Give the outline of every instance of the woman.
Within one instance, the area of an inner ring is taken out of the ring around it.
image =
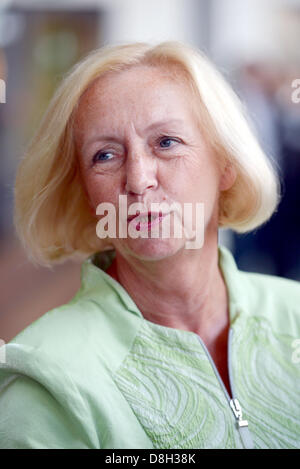
[[[297,448],[300,440],[300,367],[293,358],[295,340],[300,337],[299,283],[285,279],[239,271],[230,252],[218,243],[218,227],[227,227],[239,232],[252,230],[268,220],[277,207],[279,196],[276,174],[251,132],[237,97],[206,58],[190,47],[176,42],[167,42],[154,46],[138,43],[96,50],[74,67],[59,88],[33,141],[18,170],[15,192],[16,200],[15,222],[18,233],[33,262],[48,265],[76,256],[82,259],[81,288],[70,302],[46,313],[14,338],[6,347],[6,363],[1,367],[0,424],[2,447],[27,448]],[[199,205],[203,209],[199,225],[194,221]],[[193,208],[184,219],[179,209],[188,206]],[[120,196],[125,198],[130,209],[124,214]],[[204,243],[190,244],[201,231]],[[177,225],[183,226],[182,236],[174,236]],[[112,206],[116,213],[104,219]]]

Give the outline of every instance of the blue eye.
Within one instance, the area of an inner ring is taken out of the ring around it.
[[[108,151],[100,151],[96,153],[93,158],[93,163],[95,163],[99,161],[101,162],[104,161],[108,161],[109,158],[108,155],[112,155],[112,153]]]
[[[164,138],[160,140],[160,146],[163,148],[168,148],[172,145],[171,144],[174,140],[170,138]]]
[[[161,148],[163,148],[167,149],[171,147],[173,143],[180,143],[180,140],[175,138],[168,137],[164,137],[159,139],[159,144]]]

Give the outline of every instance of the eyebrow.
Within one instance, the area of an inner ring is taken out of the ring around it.
[[[149,125],[145,130],[147,131],[152,130],[156,128],[161,127],[165,125],[171,125],[178,124],[183,125],[184,121],[180,119],[165,119],[167,120],[163,120],[155,122]],[[116,137],[113,135],[104,135],[98,134],[97,136],[90,139],[83,145],[83,149],[89,146],[89,145],[101,140],[106,141],[116,140]]]

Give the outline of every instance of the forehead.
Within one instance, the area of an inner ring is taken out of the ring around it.
[[[122,71],[114,72],[107,72],[93,82],[80,98],[76,112],[76,121],[86,122],[87,118],[105,119],[107,115],[111,118],[113,112],[114,118],[120,116],[125,112],[132,115],[143,113],[143,118],[158,118],[176,112],[182,112],[183,108],[187,110],[191,109],[191,91],[183,71],[178,66],[173,65],[161,67],[155,66],[138,65]],[[147,116],[147,110],[149,110],[149,116]],[[156,116],[152,114],[160,114]]]

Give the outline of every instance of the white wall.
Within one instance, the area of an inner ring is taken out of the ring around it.
[[[157,42],[165,40],[178,40],[193,43],[197,42],[197,33],[193,19],[195,3],[196,0],[113,0],[113,5],[107,15],[106,34],[106,40],[111,43],[120,42],[142,41]]]
[[[104,36],[102,31],[101,38],[107,43],[115,43],[137,41],[145,41],[158,42],[164,40],[181,40],[193,44],[197,44],[198,37],[201,37],[201,21],[205,25],[205,19],[200,16],[198,20],[197,16],[203,5],[207,4],[209,0],[11,0],[10,3],[25,8],[44,8],[51,9],[70,8],[74,9],[79,8],[98,8],[106,13],[102,25],[104,29]]]
[[[271,58],[280,58],[284,53],[284,47],[282,39],[279,33],[279,29],[280,17],[284,9],[297,6],[300,8],[300,0],[212,0],[211,45],[211,50],[212,56],[217,63],[227,66],[243,61],[247,61],[263,59],[266,57]]]

